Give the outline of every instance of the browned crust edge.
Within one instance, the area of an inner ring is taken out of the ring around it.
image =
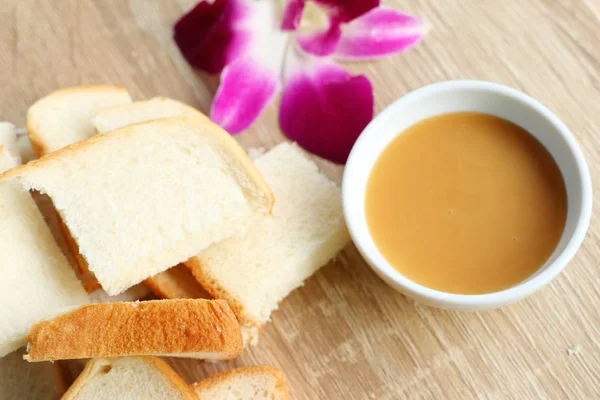
[[[211,278],[208,272],[197,257],[193,257],[184,263],[191,271],[193,275],[200,285],[213,297],[217,299],[222,299],[227,301],[232,309],[241,325],[248,327],[258,327],[261,325],[259,322],[249,318],[245,308],[241,301],[232,295],[224,288]]]
[[[194,392],[172,368],[164,361],[152,356],[139,356],[143,361],[155,368],[165,376],[175,389],[179,390],[184,397],[190,400],[199,400]],[[75,400],[79,392],[86,384],[88,380],[93,379],[96,374],[101,372],[102,368],[110,364],[110,360],[100,359],[93,359],[88,361],[83,371],[60,400]]]
[[[246,366],[222,372],[202,380],[191,385],[192,388],[206,388],[210,389],[221,382],[237,375],[259,375],[268,374],[274,376],[277,380],[276,388],[275,390],[281,399],[290,400],[290,395],[287,387],[285,375],[282,370],[276,367],[268,365],[259,365],[257,366]]]
[[[189,299],[159,300],[140,302],[106,303],[81,306],[74,310],[51,319],[40,321],[32,327],[27,338],[29,353],[24,356],[25,361],[50,361],[54,360],[141,355],[160,355],[205,352],[218,353],[220,359],[234,358],[243,351],[242,335],[238,320],[225,300]]]

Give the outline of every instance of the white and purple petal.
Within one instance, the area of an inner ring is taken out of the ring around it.
[[[342,26],[341,31],[341,37],[335,51],[335,57],[344,60],[366,60],[389,55],[404,51],[410,48],[421,40],[427,31],[426,25],[416,17],[402,13],[391,8],[379,7]]]
[[[280,84],[279,75],[263,65],[251,55],[239,59],[225,67],[221,76],[221,83],[215,97],[211,110],[211,119],[231,134],[236,134],[244,130],[253,123],[279,90]]]
[[[354,76],[329,60],[316,58],[309,55],[295,52],[286,65],[286,74],[279,116],[280,127],[286,136],[308,151],[336,163],[345,163],[352,146],[364,128],[372,120],[374,103],[372,86],[365,76]]]
[[[305,6],[305,0],[287,0],[284,6],[281,27],[282,30],[287,31],[295,31],[299,26],[302,16],[303,11]]]
[[[249,127],[269,104],[280,90],[283,62],[289,40],[289,34],[276,31],[266,31],[258,37],[254,46],[249,50],[247,55],[238,59],[226,67],[221,75],[221,81],[211,108],[211,119],[230,133],[235,135]],[[265,12],[273,12],[265,8]]]

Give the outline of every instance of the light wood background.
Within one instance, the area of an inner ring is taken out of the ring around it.
[[[364,263],[353,246],[285,300],[264,331],[260,345],[233,362],[211,364],[188,360],[171,361],[179,373],[190,382],[224,369],[247,364],[270,363],[284,368],[294,399],[600,399],[600,299],[598,191],[591,226],[584,245],[566,271],[549,286],[526,301],[494,311],[478,313],[453,313],[415,304],[386,286]],[[408,53],[377,62],[351,65],[352,70],[365,72],[374,82],[377,111],[411,90],[436,81],[464,78],[491,80],[521,89],[542,101],[568,124],[584,148],[596,188],[600,187],[600,2],[594,0],[398,0],[385,2],[426,18],[433,28],[423,43]],[[171,39],[173,22],[193,4],[194,0],[64,1],[2,0],[0,7],[0,119],[23,125],[26,108],[41,96],[59,87],[88,83],[111,83],[125,86],[137,100],[159,95],[174,97],[207,112],[217,82],[196,73],[186,64]],[[276,123],[275,105],[248,131],[237,137],[244,146],[270,146],[284,140]],[[338,180],[343,169],[322,163],[328,174]]]

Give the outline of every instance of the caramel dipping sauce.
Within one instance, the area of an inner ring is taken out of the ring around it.
[[[557,246],[565,225],[567,210],[567,198],[565,184],[557,164],[541,143],[519,126],[499,118],[481,113],[461,112],[437,116],[418,123],[397,136],[384,150],[374,166],[368,181],[365,202],[365,212],[370,233],[378,249],[391,265],[407,278],[421,285],[444,292],[462,294],[484,294],[508,288],[530,277],[545,263]]]

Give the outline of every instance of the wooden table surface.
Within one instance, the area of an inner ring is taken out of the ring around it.
[[[285,370],[294,399],[388,399],[411,398],[452,399],[600,399],[600,298],[598,193],[595,189],[594,214],[585,243],[566,271],[546,288],[523,302],[494,311],[477,313],[453,313],[418,305],[389,288],[368,268],[353,245],[283,302],[264,332],[260,345],[234,361],[213,364],[190,360],[172,360],[172,365],[189,382],[235,366],[264,363],[279,365]],[[539,99],[563,119],[578,138],[588,160],[596,189],[600,187],[600,2],[596,0],[398,0],[386,2],[427,19],[433,28],[423,43],[410,52],[378,62],[355,64],[350,69],[366,73],[374,82],[377,111],[409,91],[436,81],[465,78],[489,80],[516,87]],[[182,58],[172,40],[172,23],[195,2],[191,0],[65,1],[3,0],[0,9],[0,118],[23,126],[26,109],[38,98],[55,89],[76,84],[107,83],[124,85],[137,100],[159,95],[173,97],[207,112],[215,89],[215,81],[195,73]],[[272,146],[284,139],[278,129],[275,105],[248,131],[237,137],[244,146]],[[321,163],[328,174],[339,180],[343,168]]]

